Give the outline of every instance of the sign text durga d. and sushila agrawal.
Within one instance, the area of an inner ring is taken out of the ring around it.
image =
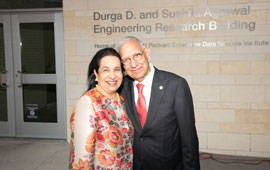
[[[203,31],[207,30],[211,31],[220,30],[234,30],[245,29],[249,31],[254,31],[256,26],[256,21],[249,22],[245,21],[241,21],[241,16],[245,16],[250,15],[251,12],[249,4],[247,7],[240,8],[226,9],[215,9],[207,8],[201,11],[193,8],[187,9],[178,10],[162,9],[163,10],[157,9],[153,11],[148,11],[140,12],[136,13],[130,10],[114,13],[115,12],[107,13],[96,11],[93,14],[93,20],[98,21],[93,27],[93,32],[97,34],[102,33],[109,35],[115,33],[138,32],[143,32],[150,35],[153,31],[158,32],[194,31]],[[201,19],[194,23],[180,23],[181,19],[185,17],[192,17]],[[240,19],[230,20],[229,19],[222,23],[216,21],[222,17],[226,17],[228,16],[240,16]],[[122,21],[120,20],[133,21],[131,22],[125,22],[124,25],[116,21]],[[207,18],[204,23],[203,18]],[[107,24],[109,20],[111,24]],[[171,20],[176,22],[170,22]],[[99,22],[101,21],[107,21],[105,22]],[[142,22],[144,21],[150,21],[148,22]]]

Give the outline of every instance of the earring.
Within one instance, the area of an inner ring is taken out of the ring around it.
[[[98,82],[97,78],[96,77],[95,81]]]

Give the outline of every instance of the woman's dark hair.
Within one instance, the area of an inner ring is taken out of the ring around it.
[[[110,56],[114,56],[118,58],[119,58],[121,66],[122,74],[123,72],[123,67],[121,63],[121,58],[119,54],[115,49],[111,48],[106,48],[99,50],[92,59],[89,65],[88,70],[88,86],[87,91],[95,87],[97,83],[96,80],[95,82],[96,77],[94,73],[94,71],[95,69],[98,74],[99,66],[100,68],[100,62],[103,57]]]

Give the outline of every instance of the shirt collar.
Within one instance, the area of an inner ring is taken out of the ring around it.
[[[133,84],[134,84],[135,87],[138,83],[144,84],[142,85],[150,87],[152,86],[152,82],[154,75],[155,69],[151,63],[149,63],[150,68],[150,72],[149,73],[142,82],[138,82],[137,80],[134,80]]]

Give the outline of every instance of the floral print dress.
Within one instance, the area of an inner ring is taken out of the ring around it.
[[[70,158],[69,169],[76,170],[127,170],[132,169],[133,152],[132,147],[133,141],[134,129],[131,123],[127,117],[124,100],[121,95],[119,100],[113,100],[104,96],[96,87],[83,95],[78,101],[70,119],[71,134],[70,149]]]

